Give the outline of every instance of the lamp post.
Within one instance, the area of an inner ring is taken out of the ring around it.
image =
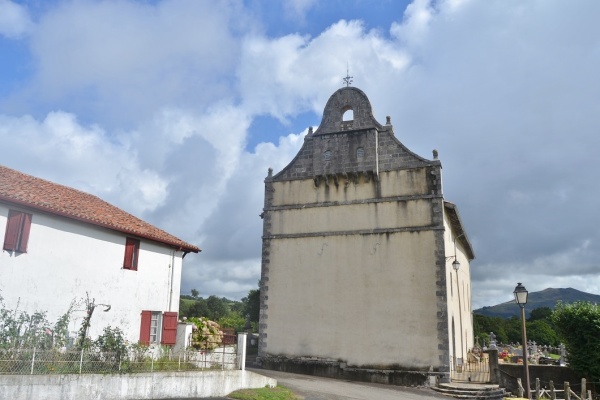
[[[523,362],[525,373],[526,395],[529,400],[531,398],[530,393],[530,382],[528,366],[528,359],[527,344],[526,329],[525,310],[525,306],[527,302],[528,292],[524,286],[519,282],[514,291],[515,301],[521,308],[522,336],[523,346]]]

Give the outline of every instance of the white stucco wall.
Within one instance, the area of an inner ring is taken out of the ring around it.
[[[376,202],[364,204],[350,204],[343,207],[317,207],[287,210],[274,214],[272,220],[272,232],[279,234],[358,230],[383,229],[401,227],[409,224],[413,226],[428,226],[432,224],[431,205],[429,200],[412,200],[410,201],[386,202]]]
[[[444,236],[446,250],[445,253],[447,258],[446,265],[447,298],[448,300],[448,325],[449,339],[450,343],[449,348],[451,360],[455,357],[466,360],[468,351],[472,349],[474,344],[471,297],[471,289],[470,262],[460,241],[460,237],[457,237],[450,227],[450,221],[445,213],[444,218],[445,231]],[[456,238],[456,258],[460,264],[458,271],[454,270],[452,264],[454,260],[455,250],[454,244]],[[454,330],[452,325],[454,319]]]
[[[273,206],[300,204],[308,204],[324,202],[338,202],[367,200],[379,197],[410,196],[417,194],[428,194],[428,189],[425,168],[407,170],[387,171],[380,173],[381,191],[378,195],[376,185],[365,183],[365,177],[360,178],[361,184],[350,184],[346,186],[343,180],[337,189],[331,181],[330,188],[326,190],[325,183],[321,184],[319,190],[315,189],[313,180],[297,180],[277,182],[278,188],[273,197]]]
[[[267,350],[269,354],[291,357],[312,356],[345,360],[350,365],[398,365],[424,367],[438,364],[435,269],[429,266],[436,265],[431,247],[435,236],[430,232],[405,232],[394,234],[315,237],[296,240],[279,240],[273,244],[271,255],[272,268],[269,275],[269,295],[268,312]]]
[[[444,362],[440,358],[440,343],[437,265],[439,255],[437,237],[441,225],[434,230],[432,202],[442,200],[430,198],[425,167],[410,170],[388,171],[381,173],[379,184],[362,176],[358,182],[346,185],[343,181],[336,187],[331,181],[328,187],[322,182],[317,188],[312,180],[273,181],[273,211],[270,211],[269,233],[272,237],[269,245],[267,293],[262,354],[296,359],[303,357],[329,358],[346,362],[351,366],[385,368],[400,366],[408,369],[438,367]]]
[[[72,301],[79,302],[72,315],[70,329],[75,333],[79,328],[84,315],[86,291],[96,303],[111,304],[110,312],[102,312],[102,307],[96,308],[91,321],[90,336],[97,336],[106,325],[122,328],[131,342],[139,340],[140,318],[141,310],[164,311],[178,311],[182,263],[182,253],[159,243],[141,239],[138,267],[137,271],[122,269],[127,235],[92,225],[52,215],[24,209],[33,215],[27,253],[21,254],[4,251],[0,252],[0,292],[6,306],[29,312],[46,311],[50,322],[54,323],[59,316],[65,313]],[[19,209],[0,203],[0,231],[3,237],[9,208]]]

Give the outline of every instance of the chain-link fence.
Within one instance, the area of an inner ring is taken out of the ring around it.
[[[9,349],[0,349],[0,374],[73,374],[96,373],[125,373],[214,369],[238,369],[237,345],[224,345],[213,350],[187,350],[175,352],[158,348],[132,349],[124,353],[118,353],[102,352],[90,349],[85,349],[77,351],[65,350]]]

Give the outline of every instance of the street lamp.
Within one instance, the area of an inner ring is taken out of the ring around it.
[[[524,286],[519,282],[514,291],[515,302],[520,306],[521,310],[522,333],[523,349],[523,363],[525,371],[525,375],[526,393],[528,399],[531,399],[530,392],[530,381],[528,367],[528,359],[527,346],[526,329],[525,310],[525,306],[527,302],[528,292]]]
[[[464,364],[464,347],[463,332],[462,313],[462,309],[460,293],[460,287],[458,275],[458,271],[461,265],[459,261],[457,260],[456,255],[453,256],[454,260],[452,266],[455,271],[456,275],[457,289],[457,293],[459,309],[460,337],[461,355],[461,359]]]

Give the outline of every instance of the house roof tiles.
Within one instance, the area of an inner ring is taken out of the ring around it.
[[[200,252],[199,248],[180,239],[112,205],[93,195],[72,188],[34,177],[0,165],[0,201],[17,204],[49,213],[71,218],[131,235],[148,239],[175,247],[185,252]]]

